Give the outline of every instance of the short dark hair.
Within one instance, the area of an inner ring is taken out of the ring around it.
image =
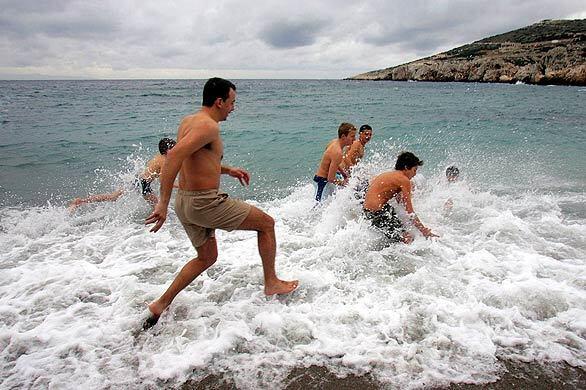
[[[163,155],[164,155],[171,149],[176,145],[176,141],[172,139],[168,138],[164,138],[159,141],[159,152]]]
[[[449,166],[446,170],[445,175],[446,173],[446,177],[450,178],[451,177],[457,177],[459,174],[459,169],[455,166]]]
[[[359,132],[359,133],[363,133],[363,132],[368,130],[372,131],[372,127],[371,126],[367,124],[364,124],[360,127]]]
[[[338,138],[340,138],[344,136],[347,136],[352,130],[356,130],[355,126],[354,125],[349,123],[344,122],[339,126],[338,131]]]
[[[215,77],[209,79],[205,84],[203,90],[203,95],[202,106],[212,107],[217,98],[220,98],[225,101],[229,95],[230,89],[236,90],[236,86],[231,82],[227,80],[220,78]]]
[[[423,161],[422,161],[411,152],[402,152],[397,158],[395,166],[395,170],[401,170],[410,169],[414,167],[423,165]]]

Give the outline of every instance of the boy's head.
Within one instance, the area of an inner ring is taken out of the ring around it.
[[[423,165],[423,161],[422,161],[411,152],[402,152],[398,157],[395,165],[395,169],[398,170],[410,169],[414,167]]]
[[[423,161],[422,161],[411,152],[402,152],[398,157],[395,166],[395,170],[405,171],[407,175],[410,179],[416,175],[419,166],[423,165]]]
[[[449,182],[452,182],[457,180],[459,175],[459,169],[455,166],[449,166],[446,170],[445,175],[446,173],[446,177]]]
[[[338,138],[344,141],[344,145],[351,145],[354,140],[356,132],[356,130],[355,126],[349,123],[348,123],[343,122],[339,127],[338,132]]]
[[[360,127],[359,132],[359,138],[362,143],[364,145],[369,142],[372,136],[372,128],[369,124],[364,124]]]
[[[174,147],[176,143],[176,141],[172,139],[168,138],[164,138],[160,140],[158,147],[159,147],[159,151],[161,155],[166,155],[168,151]]]

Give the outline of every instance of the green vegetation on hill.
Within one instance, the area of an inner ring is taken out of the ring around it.
[[[561,40],[574,38],[578,34],[582,40],[586,40],[586,19],[581,20],[545,20],[539,23],[512,31],[480,40],[474,43],[501,43],[506,42],[526,44],[556,40]]]
[[[357,80],[393,80],[487,82],[545,84],[586,85],[586,19],[582,20],[545,20],[535,24],[509,32],[486,38],[445,52],[397,66],[358,75],[350,78]]]

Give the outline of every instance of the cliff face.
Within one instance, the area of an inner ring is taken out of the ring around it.
[[[513,83],[520,82],[536,84],[586,85],[586,19],[580,20],[548,20],[520,29],[474,42],[430,57],[394,67],[365,73],[351,77],[350,80],[399,80],[440,81],[493,82]]]

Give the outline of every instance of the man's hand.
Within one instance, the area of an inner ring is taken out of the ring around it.
[[[155,207],[153,211],[147,218],[145,221],[145,225],[155,223],[155,224],[150,231],[155,233],[161,228],[165,221],[167,216],[167,206],[163,205],[159,202]]]
[[[432,229],[426,228],[428,227],[424,227],[419,231],[427,238],[434,237],[438,237],[440,236],[435,234],[430,230]]]
[[[231,168],[228,172],[229,176],[237,178],[240,181],[241,185],[249,185],[250,177],[249,173],[245,170],[241,168]]]

